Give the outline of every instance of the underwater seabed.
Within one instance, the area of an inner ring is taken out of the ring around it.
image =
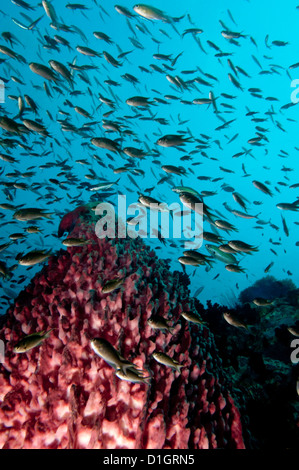
[[[71,246],[50,257],[47,264],[21,293],[5,316],[0,335],[5,344],[5,362],[1,364],[0,387],[1,404],[0,415],[0,442],[2,448],[73,448],[206,449],[225,448],[236,449],[295,448],[298,442],[298,396],[295,390],[299,367],[290,362],[290,342],[292,336],[286,328],[296,325],[299,300],[299,290],[289,290],[288,295],[261,309],[247,303],[230,312],[245,324],[247,328],[236,328],[224,320],[223,315],[227,309],[216,304],[204,308],[197,299],[190,297],[188,276],[178,272],[171,273],[167,264],[139,239],[98,239],[95,235],[94,216],[81,212],[68,238],[86,240],[85,246]],[[124,361],[130,361],[132,369],[121,374],[114,364],[91,346],[93,338],[100,338],[111,345]],[[17,355],[15,347],[23,339],[38,331],[50,331],[49,335],[37,346]],[[160,361],[154,358],[157,353],[161,355]]]
[[[70,236],[91,242],[82,247],[70,247],[49,259],[48,263],[16,300],[14,307],[9,310],[0,336],[6,342],[5,361],[1,366],[1,427],[0,440],[2,448],[183,448],[244,448],[239,413],[223,380],[221,362],[215,347],[213,336],[205,325],[191,325],[180,315],[184,310],[193,312],[193,299],[189,297],[185,276],[177,272],[171,273],[165,263],[139,239],[100,240],[95,236],[93,224],[87,223],[80,217]],[[137,372],[118,378],[119,372],[110,360],[98,356],[90,345],[93,338],[100,338],[110,344],[124,360],[132,362]],[[14,352],[15,345],[25,336],[38,331],[51,330],[51,334],[39,346],[20,354]],[[121,285],[105,293],[107,282],[117,278],[124,280]],[[163,320],[168,322],[168,328],[155,325]],[[154,320],[155,327],[149,325],[148,319]]]

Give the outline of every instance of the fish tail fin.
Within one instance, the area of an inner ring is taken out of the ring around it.
[[[55,214],[53,213],[44,213],[43,216],[48,219],[52,219],[52,217],[51,216]]]
[[[55,329],[58,329],[56,328],[51,328],[51,329],[46,332],[45,332],[43,336],[45,337],[43,338],[48,338],[49,337],[51,332]]]
[[[174,22],[178,22],[186,16],[186,14],[183,15],[179,17],[172,17],[172,21]]]
[[[36,25],[43,17],[42,15],[41,17],[40,17],[36,20],[31,23],[28,28],[30,30],[32,30]]]
[[[20,111],[19,113],[15,115],[12,119],[15,120],[21,117],[23,112],[22,110],[22,112]]]
[[[121,365],[118,366],[119,371],[120,370],[125,374],[126,374],[126,370],[129,369],[135,368],[136,369],[134,364],[131,362],[125,359],[122,356],[120,357],[121,361]]]
[[[18,54],[17,56],[17,60],[25,64],[27,64],[27,61],[22,55]]]
[[[247,333],[251,334],[255,334],[257,332],[254,332],[254,328],[255,329],[254,325],[245,325],[245,326],[244,330],[245,329]]]

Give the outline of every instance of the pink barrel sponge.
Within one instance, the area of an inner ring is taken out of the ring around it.
[[[166,261],[159,260],[154,252],[139,239],[97,239],[94,224],[81,217],[77,219],[70,237],[79,237],[91,241],[84,246],[68,248],[49,258],[47,265],[37,274],[8,311],[6,323],[0,332],[0,338],[5,342],[5,361],[0,366],[0,448],[150,449],[179,449],[244,448],[240,415],[221,379],[221,364],[212,335],[207,327],[189,323],[181,316],[181,312],[194,310],[193,302],[179,272],[170,273]],[[91,346],[91,339],[100,337],[108,341],[126,361],[130,361],[150,379],[144,383],[134,383],[117,377],[115,368],[96,353]],[[23,353],[15,354],[14,346],[27,335],[53,329],[41,344]],[[163,352],[184,366],[179,371],[155,361],[153,352]],[[157,315],[164,318],[173,329],[155,329],[146,322]],[[119,287],[105,294],[102,289],[107,282],[120,277],[124,280]]]

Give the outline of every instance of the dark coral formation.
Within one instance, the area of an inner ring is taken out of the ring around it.
[[[89,238],[90,244],[80,247],[72,247],[49,258],[48,263],[19,296],[10,310],[0,336],[6,343],[5,361],[0,370],[0,448],[129,448],[168,449],[244,448],[239,412],[223,382],[221,362],[211,333],[207,327],[188,323],[179,314],[184,310],[192,310],[194,306],[183,278],[178,272],[171,273],[166,263],[162,261],[139,239],[100,240],[95,236],[94,225],[80,219],[70,236]],[[115,370],[91,349],[90,340],[95,337],[105,338],[127,359],[153,376],[150,383],[132,383],[115,377]],[[14,354],[13,347],[25,334],[54,329],[41,345],[21,354]],[[152,356],[153,351],[163,351],[185,366],[179,372],[155,361]],[[174,332],[152,329],[146,321],[157,312],[174,326]],[[120,288],[108,294],[102,292],[103,283],[119,276],[125,280]]]
[[[207,321],[214,336],[217,348],[222,359],[223,368],[234,399],[241,413],[244,439],[246,448],[263,449],[297,449],[299,440],[299,405],[296,384],[299,378],[299,364],[293,363],[290,356],[292,352],[291,343],[295,337],[288,331],[288,327],[293,327],[299,332],[298,304],[299,298],[299,290],[291,290],[286,297],[276,299],[273,304],[266,307],[258,307],[247,304],[230,310],[234,315],[248,326],[248,330],[240,329],[230,325],[224,320],[223,315],[227,308],[219,305],[208,303],[208,308],[204,309],[200,304],[196,305],[203,319]],[[277,429],[284,430],[278,433]]]
[[[240,294],[239,299],[241,303],[252,302],[252,300],[259,297],[264,298],[271,300],[275,298],[280,298],[287,297],[288,293],[292,290],[296,288],[293,282],[289,279],[278,280],[269,275],[262,278],[257,281],[251,286],[243,290]]]

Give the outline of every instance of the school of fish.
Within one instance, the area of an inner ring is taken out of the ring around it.
[[[183,239],[162,238],[161,227],[153,231],[155,249],[166,250],[174,268],[183,270],[194,278],[195,297],[201,294],[207,276],[213,275],[211,282],[224,277],[226,270],[232,277],[230,282],[239,289],[239,275],[250,280],[269,272],[277,262],[283,274],[293,276],[283,258],[287,251],[287,239],[299,223],[291,215],[299,210],[298,184],[295,169],[285,164],[291,153],[299,152],[299,146],[290,147],[287,137],[288,126],[296,122],[292,109],[297,103],[293,101],[284,102],[285,95],[279,88],[274,96],[255,84],[261,78],[283,77],[290,84],[295,77],[292,73],[299,65],[295,60],[283,66],[276,62],[276,52],[289,47],[289,42],[266,33],[262,44],[255,39],[254,27],[247,32],[229,9],[213,20],[219,32],[211,37],[205,31],[205,24],[196,12],[179,3],[171,12],[146,4],[117,5],[90,0],[87,5],[45,0],[33,4],[20,0],[6,0],[1,4],[0,77],[6,98],[0,103],[0,176],[2,233],[0,269],[3,313],[28,278],[28,269],[40,267],[55,250],[72,246],[83,246],[87,240],[67,237],[81,212],[95,209],[97,201],[106,200],[116,205],[116,194],[124,194],[148,213],[158,205],[160,212],[169,212],[172,219],[198,211],[197,204],[201,204],[203,246],[199,250],[185,249]],[[271,133],[279,132],[280,138],[276,156],[269,156]],[[29,344],[39,345],[48,335],[46,331],[29,338]],[[110,280],[105,287],[106,293],[122,285],[122,278]],[[154,359],[178,370],[181,366],[160,355]],[[171,213],[167,206],[172,202],[181,202],[181,214]],[[245,141],[239,127],[240,115],[247,123],[248,134]],[[257,273],[251,268],[257,256],[265,268]],[[129,367],[131,380],[143,380],[139,371]],[[151,327],[169,329],[167,323],[160,318]],[[274,178],[271,172],[274,157],[281,166]],[[256,306],[268,306],[274,299],[256,299]],[[122,377],[127,373],[118,357],[117,374]],[[265,225],[272,235],[267,242],[267,250],[263,238]],[[225,314],[224,318],[233,325],[246,327]],[[201,131],[201,122],[210,128],[209,135]],[[93,340],[93,349],[99,354],[99,341]],[[127,225],[136,225],[133,218],[127,218]],[[119,31],[111,26],[121,24]],[[272,222],[278,218],[280,226]]]

